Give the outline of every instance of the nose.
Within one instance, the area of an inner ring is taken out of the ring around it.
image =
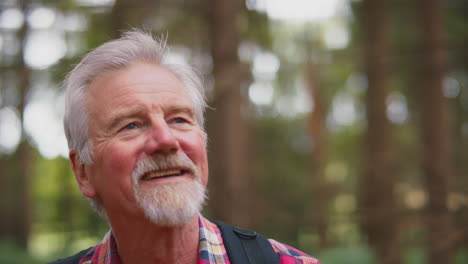
[[[146,144],[146,153],[149,155],[158,154],[156,153],[163,154],[168,154],[172,152],[176,152],[179,148],[179,144],[177,139],[173,132],[167,123],[163,119],[158,121],[154,122],[148,133],[149,133],[148,138]]]

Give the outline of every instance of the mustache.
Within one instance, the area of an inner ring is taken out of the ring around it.
[[[176,154],[164,154],[166,155],[158,154],[154,155],[149,158],[143,159],[137,162],[136,168],[134,169],[132,174],[134,182],[137,182],[146,174],[153,171],[172,169],[179,169],[187,171],[196,175],[197,167],[193,162],[185,153],[181,152]]]

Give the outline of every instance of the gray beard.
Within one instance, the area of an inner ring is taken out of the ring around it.
[[[206,199],[206,189],[201,182],[201,177],[198,169],[188,157],[184,154],[176,155],[155,156],[150,159],[143,160],[138,162],[137,167],[132,174],[133,186],[136,201],[138,205],[143,211],[146,217],[155,224],[163,226],[178,226],[186,224],[201,211]],[[194,179],[187,180],[182,182],[157,186],[146,190],[141,189],[139,185],[139,181],[142,175],[147,171],[164,169],[173,167],[178,167],[189,168],[195,176]]]

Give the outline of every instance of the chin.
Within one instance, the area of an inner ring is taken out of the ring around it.
[[[140,190],[136,188],[135,193],[136,199],[139,206],[143,211],[146,218],[153,223],[160,226],[166,226],[171,227],[182,226],[186,224],[200,213],[206,200],[206,188],[198,180],[190,180],[168,185],[160,185],[147,190]]]

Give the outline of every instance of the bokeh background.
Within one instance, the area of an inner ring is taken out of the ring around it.
[[[381,263],[385,264],[468,263],[468,3],[462,0],[205,0],[0,0],[0,263],[41,263],[76,252],[99,241],[109,227],[93,213],[75,185],[67,158],[67,148],[61,122],[64,102],[60,82],[86,52],[131,27],[145,28],[160,36],[167,36],[171,48],[168,56],[172,62],[193,64],[204,77],[210,108],[206,113],[210,161],[210,200],[205,210],[208,217],[255,229],[267,236],[292,245],[321,259],[322,263]]]

